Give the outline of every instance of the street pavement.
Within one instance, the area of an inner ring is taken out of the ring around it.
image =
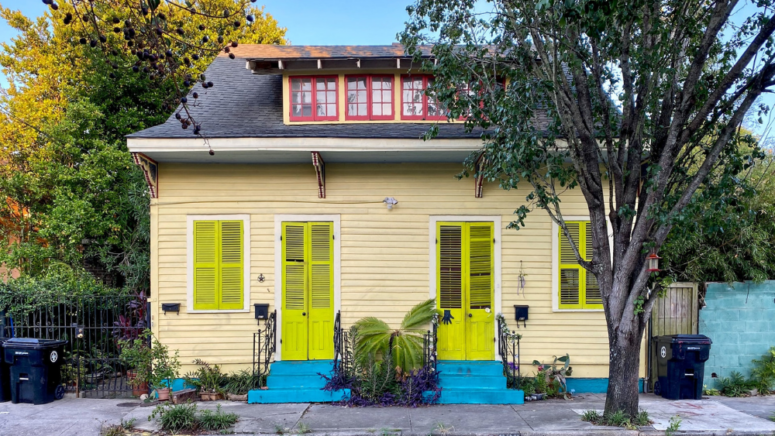
[[[237,413],[241,418],[232,431],[239,434],[262,434],[354,436],[459,436],[492,435],[558,436],[562,435],[647,436],[663,434],[673,416],[681,417],[681,425],[676,435],[730,436],[735,435],[775,435],[775,422],[768,419],[775,413],[775,396],[743,398],[714,397],[697,401],[668,401],[650,394],[641,394],[640,407],[648,412],[653,424],[636,430],[608,427],[594,426],[581,420],[581,414],[587,410],[603,410],[605,395],[577,395],[573,400],[554,400],[531,402],[518,406],[480,405],[442,405],[414,408],[348,408],[334,405],[306,404],[251,405],[229,401],[197,403],[200,409],[215,409],[219,403],[225,412]],[[138,400],[118,400],[66,398],[46,405],[0,403],[0,435],[17,436],[95,436],[109,426],[133,419],[138,433],[158,431],[158,422],[147,420],[154,407],[141,407]]]

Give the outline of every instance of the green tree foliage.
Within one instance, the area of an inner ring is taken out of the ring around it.
[[[417,0],[408,9],[410,19],[400,37],[410,54],[437,78],[429,91],[448,109],[450,118],[466,117],[466,127],[482,131],[483,148],[467,161],[467,173],[482,175],[505,189],[528,188],[524,204],[518,206],[512,228],[525,227],[528,214],[537,209],[548,214],[569,241],[579,263],[597,279],[602,297],[610,347],[609,381],[605,413],[621,411],[633,417],[638,413],[638,371],[641,340],[663,277],[648,271],[646,256],[663,248],[676,225],[697,219],[705,208],[722,211],[717,205],[732,204],[745,186],[737,176],[765,156],[739,129],[749,109],[767,113],[768,108],[754,103],[775,85],[775,17],[771,0],[748,3],[750,13],[741,25],[732,23],[729,16],[741,6],[738,0],[703,2],[688,0],[493,0],[484,4],[470,0]],[[589,212],[594,253],[590,262],[580,257],[564,220],[563,192],[579,188]],[[702,224],[722,227],[723,214],[715,214],[715,222]],[[433,137],[438,129],[430,128],[428,137]]]
[[[138,60],[137,55],[123,50],[110,54],[80,42],[79,29],[63,22],[63,18],[70,10],[66,4],[34,21],[15,11],[0,8],[0,16],[19,32],[19,36],[0,46],[0,63],[11,87],[0,96],[0,190],[5,201],[0,201],[0,234],[4,248],[0,252],[0,261],[29,275],[41,275],[53,261],[79,268],[87,256],[122,278],[125,285],[136,290],[147,290],[149,286],[149,195],[142,174],[135,166],[126,148],[125,135],[164,122],[178,103],[178,88],[186,92],[194,83],[176,74],[148,74],[132,70]],[[250,8],[255,24],[236,28],[227,22],[177,9],[169,11],[168,18],[195,30],[202,26],[216,38],[220,34],[229,41],[284,44],[284,30],[262,9]],[[217,53],[200,51],[200,47],[178,40],[170,40],[170,49],[193,60],[186,66],[185,74],[198,78]],[[118,6],[105,1],[100,7],[112,6],[109,16],[124,19],[135,13],[131,6]],[[208,4],[225,8],[234,3],[230,0],[211,0]],[[99,8],[100,2],[89,2]]]

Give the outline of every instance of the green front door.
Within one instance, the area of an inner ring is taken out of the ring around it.
[[[333,330],[334,316],[333,293],[333,224],[329,222],[284,222],[282,226],[282,241],[283,259],[282,278],[283,282],[282,309],[282,334],[281,341],[282,359],[287,360],[325,360],[333,358]]]
[[[440,360],[494,360],[494,315],[492,307],[494,283],[493,250],[493,223],[483,222],[438,222],[437,227],[437,303],[441,320],[438,330],[438,356]]]

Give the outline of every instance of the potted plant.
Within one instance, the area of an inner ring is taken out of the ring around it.
[[[224,393],[222,386],[226,381],[226,377],[221,371],[219,365],[211,365],[201,359],[197,359],[192,362],[200,367],[192,373],[187,374],[184,378],[187,384],[195,386],[202,401],[213,401],[223,399]]]
[[[120,358],[123,363],[129,368],[127,372],[128,383],[132,388],[132,395],[139,396],[148,392],[148,384],[150,380],[152,372],[152,352],[149,346],[150,331],[146,330],[138,337],[132,340],[119,340]]]
[[[174,355],[170,356],[168,347],[161,344],[158,340],[154,338],[150,353],[152,362],[152,368],[148,382],[157,391],[159,401],[165,401],[169,400],[172,382],[177,378],[180,365],[178,358],[178,350]]]

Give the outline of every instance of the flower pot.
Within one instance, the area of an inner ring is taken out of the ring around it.
[[[171,389],[169,388],[159,388],[161,389],[157,389],[158,399],[160,401],[168,401],[170,397],[170,393]]]
[[[132,386],[132,395],[138,397],[144,394],[148,394],[148,383],[144,382],[138,385],[130,383],[135,379],[137,375],[135,371],[127,371],[127,378],[129,382],[130,386]]]
[[[228,394],[228,399],[232,401],[236,401],[243,402],[247,401],[247,394],[240,395],[236,394]]]

